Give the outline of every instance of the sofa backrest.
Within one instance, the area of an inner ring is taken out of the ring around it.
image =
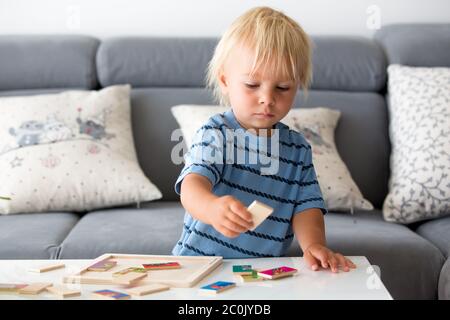
[[[65,88],[94,89],[98,87],[95,57],[100,41],[92,37],[73,35],[68,36],[60,35],[54,36],[10,35],[8,36],[0,36],[0,91]]]
[[[385,51],[388,60],[388,64],[399,64],[420,67],[450,67],[450,24],[396,24],[383,27],[375,33],[374,37],[375,41],[379,43]]]
[[[170,107],[179,104],[214,104],[211,94],[204,87],[205,69],[217,42],[215,38],[177,38],[131,37],[112,38],[102,41],[86,36],[0,36],[0,96],[38,94],[76,88],[83,89],[96,89],[115,84],[129,83],[133,86],[132,95],[132,116],[134,136],[140,164],[147,175],[163,192],[164,200],[175,200],[179,197],[173,192],[173,184],[183,166],[172,164],[170,156],[173,146],[179,142],[170,140],[171,132],[178,127],[170,112]],[[314,78],[307,100],[299,91],[295,107],[309,107],[324,106],[340,110],[342,114],[336,132],[336,144],[341,155],[362,192],[376,207],[380,209],[388,188],[390,151],[387,108],[384,97],[386,85],[386,67],[390,63],[431,66],[450,66],[449,49],[449,25],[402,25],[383,27],[375,36],[374,40],[355,37],[314,37]]]

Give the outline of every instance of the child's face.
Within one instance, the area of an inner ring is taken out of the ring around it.
[[[223,69],[223,73],[219,76],[219,83],[223,94],[228,96],[233,111],[237,119],[242,126],[247,129],[254,129],[258,133],[258,129],[270,129],[276,123],[282,119],[289,111],[294,101],[298,86],[293,80],[281,74],[269,66],[266,68],[259,68],[251,75],[254,58],[254,52],[243,46],[234,49]]]

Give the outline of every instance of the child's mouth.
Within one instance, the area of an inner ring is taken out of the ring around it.
[[[255,113],[254,116],[261,119],[272,119],[274,116],[274,114],[268,113]]]

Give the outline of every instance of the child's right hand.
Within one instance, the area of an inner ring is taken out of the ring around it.
[[[229,195],[225,196],[219,197],[210,202],[209,208],[211,225],[219,232],[225,236],[230,238],[234,238],[238,236],[242,233],[247,231],[253,226],[252,216],[245,206],[237,199]]]

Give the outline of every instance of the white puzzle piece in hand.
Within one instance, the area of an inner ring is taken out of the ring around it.
[[[273,208],[262,203],[256,200],[251,203],[247,209],[252,215],[253,223],[253,228],[249,229],[252,231],[256,229],[273,211]]]

